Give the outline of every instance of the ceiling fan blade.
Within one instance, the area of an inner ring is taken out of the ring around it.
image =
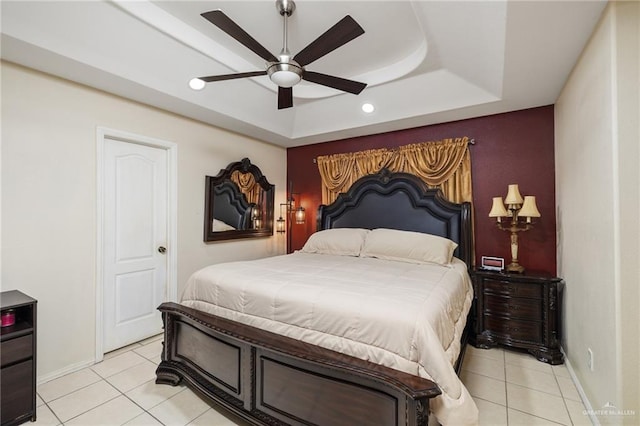
[[[357,95],[367,86],[367,84],[334,76],[305,70],[302,77],[305,80],[322,85]]]
[[[248,48],[265,60],[269,62],[278,62],[278,59],[257,41],[220,10],[208,11],[200,15]]]
[[[289,108],[293,106],[293,87],[286,88],[280,87],[278,89],[278,109],[284,109]]]
[[[252,77],[264,75],[268,73],[265,71],[255,71],[253,72],[237,73],[220,75],[203,77],[197,77],[201,80],[207,82],[212,82],[226,80],[236,79],[241,78]]]
[[[351,16],[347,15],[341,20],[298,53],[294,58],[297,63],[304,67],[325,55],[363,34],[364,30]]]

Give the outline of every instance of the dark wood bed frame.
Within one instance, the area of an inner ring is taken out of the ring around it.
[[[176,385],[183,382],[215,404],[226,409],[250,424],[263,425],[387,425],[427,426],[430,400],[441,393],[437,385],[432,381],[276,334],[218,317],[174,303],[164,303],[159,308],[162,313],[165,330],[162,360],[157,370],[157,383]],[[454,255],[471,265],[471,224],[469,203],[453,204],[444,199],[439,191],[429,189],[414,175],[384,171],[377,174],[363,177],[333,203],[318,209],[318,229],[349,227],[398,229],[428,233],[450,238],[459,244]],[[458,362],[459,367],[464,353],[464,340]]]

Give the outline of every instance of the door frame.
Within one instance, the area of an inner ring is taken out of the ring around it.
[[[103,348],[104,344],[103,326],[104,320],[103,304],[104,280],[103,248],[104,240],[104,165],[104,151],[105,139],[112,139],[128,143],[142,145],[167,150],[167,178],[168,182],[167,189],[167,248],[167,285],[165,293],[168,301],[177,302],[177,149],[177,144],[167,141],[104,127],[98,126],[96,132],[96,160],[97,172],[96,176],[97,194],[96,199],[97,203],[96,216],[97,231],[96,240],[96,321],[95,362],[101,362],[104,356]]]

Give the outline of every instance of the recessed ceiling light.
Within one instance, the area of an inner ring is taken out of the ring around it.
[[[205,86],[205,81],[202,80],[198,78],[194,78],[189,81],[189,85],[191,89],[196,90],[202,90]]]
[[[362,111],[366,113],[372,113],[375,109],[375,107],[370,103],[366,103],[362,105]]]

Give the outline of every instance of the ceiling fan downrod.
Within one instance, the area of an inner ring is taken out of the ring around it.
[[[284,21],[283,28],[283,48],[281,54],[285,54],[290,55],[288,48],[288,18],[292,15],[295,10],[295,4],[293,0],[276,0],[276,7],[278,11],[283,17]]]

